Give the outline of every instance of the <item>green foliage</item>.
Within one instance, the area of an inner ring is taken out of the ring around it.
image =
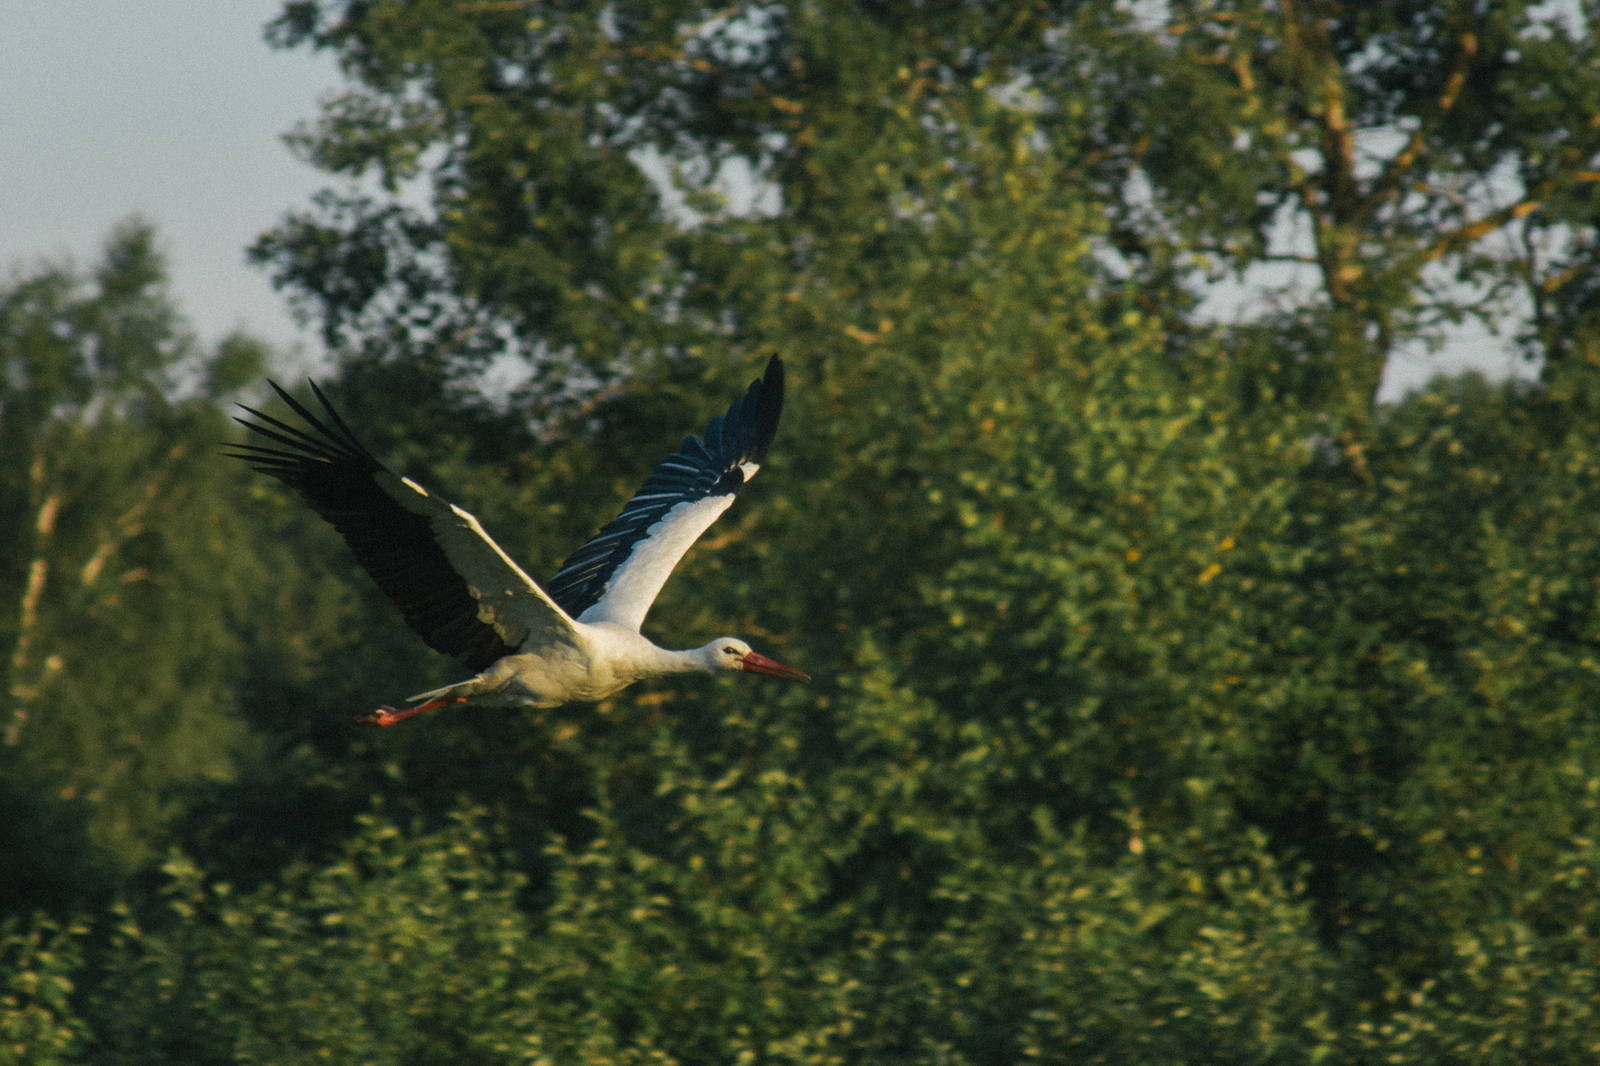
[[[6,697],[1,765],[5,791],[35,815],[7,820],[6,905],[40,905],[93,881],[69,870],[126,871],[145,862],[179,805],[175,793],[192,782],[227,775],[237,727],[231,707],[240,649],[229,622],[244,614],[251,537],[237,507],[237,477],[214,462],[211,445],[225,432],[215,393],[175,399],[197,380],[223,387],[259,372],[263,352],[257,343],[234,337],[213,354],[201,352],[183,329],[164,287],[164,266],[149,227],[131,222],[114,233],[91,283],[65,267],[48,268],[0,289],[0,454],[0,544],[0,600],[9,606],[0,622]]]
[[[92,292],[62,271],[19,282],[5,301],[7,491],[8,597],[26,608],[34,558],[48,579],[14,626],[6,805],[38,885],[13,895],[67,910],[176,840],[160,902],[134,880],[83,964],[72,934],[14,933],[5,965],[78,982],[4,1009],[98,1061],[1015,1063],[1576,1062],[1594,1059],[1600,819],[1600,411],[1593,373],[1592,42],[1530,4],[919,4],[375,3],[289,3],[277,39],[337,51],[353,85],[296,144],[333,173],[378,176],[383,196],[325,199],[261,239],[255,253],[342,348],[332,398],[383,460],[467,506],[538,577],[615,512],[649,467],[779,353],[793,386],[772,460],[664,589],[646,632],[675,647],[738,632],[817,677],[805,690],[739,677],[641,684],[596,707],[446,712],[382,732],[351,729],[352,715],[449,678],[299,501],[196,450],[260,353],[241,340],[203,357],[180,338],[144,232],[118,238]],[[1536,305],[1528,343],[1549,359],[1538,389],[1460,380],[1375,411],[1372,386],[1388,352],[1518,290]],[[1252,323],[1208,328],[1194,314],[1198,280],[1282,258],[1275,228],[1305,222],[1314,284]],[[744,165],[776,207],[740,216],[718,201],[716,176]],[[667,161],[695,214],[669,212],[644,170]],[[90,571],[98,543],[143,498],[140,526]],[[510,395],[488,394],[508,368],[529,373]],[[1479,203],[1515,172],[1514,203]],[[99,842],[62,859],[53,837]],[[424,179],[430,203],[390,195]]]
[[[46,920],[36,919],[25,929],[9,918],[0,929],[0,1062],[8,1066],[63,1066],[83,1060],[79,1057],[86,1033],[69,1000],[74,990],[74,973],[81,964],[81,940],[87,929],[76,926],[62,928]]]
[[[1282,749],[1299,748],[1299,765],[1283,798],[1307,797],[1288,821],[1327,820],[1329,921],[1356,933],[1375,969],[1369,991],[1397,1008],[1397,1023],[1380,1027],[1413,1062],[1448,1053],[1468,1061],[1575,1061],[1590,1052],[1585,990],[1597,948],[1589,884],[1600,782],[1593,644],[1600,622],[1595,599],[1593,427],[1566,423],[1555,440],[1545,430],[1558,422],[1548,396],[1491,388],[1470,379],[1434,390],[1394,413],[1373,449],[1346,451],[1348,460],[1309,483],[1336,536],[1341,565],[1319,565],[1326,598],[1344,613],[1328,634],[1349,644],[1331,650],[1324,671],[1329,704],[1349,703],[1346,712],[1302,721]]]
[[[1386,357],[1405,341],[1438,340],[1440,326],[1474,316],[1493,323],[1524,304],[1577,303],[1593,264],[1592,225],[1598,176],[1591,166],[1600,133],[1583,119],[1600,96],[1592,2],[1554,6],[1515,0],[1478,3],[1438,0],[1401,4],[1267,3],[1260,0],[1188,0],[1158,5],[1079,4],[1064,12],[1056,37],[1021,66],[1047,105],[1040,121],[1060,137],[1080,137],[1092,162],[1085,175],[1115,207],[1117,246],[1152,292],[1273,264],[1296,265],[1301,279],[1282,288],[1268,321],[1276,339],[1318,372],[1299,376],[1297,393],[1356,422],[1366,418]],[[1562,348],[1550,330],[1545,343]]]
[[[1054,151],[1055,180],[1091,193],[1108,220],[1106,255],[1139,284],[1139,303],[1181,338],[1201,282],[1264,265],[1299,264],[1310,284],[1286,287],[1267,322],[1307,365],[1293,380],[1297,397],[1363,421],[1389,353],[1467,315],[1497,319],[1516,295],[1560,316],[1588,305],[1598,132],[1588,120],[1599,97],[1592,4],[1425,2],[1364,7],[1237,0],[1131,5],[1116,2],[1007,4],[905,3],[704,6],[684,2],[485,5],[305,0],[288,4],[274,29],[278,42],[336,50],[357,84],[297,139],[305,154],[338,174],[378,173],[390,185],[417,177],[424,158],[435,199],[432,217],[377,203],[328,200],[265,237],[255,251],[334,336],[361,337],[370,355],[406,349],[414,359],[478,365],[508,344],[554,389],[580,360],[588,373],[610,377],[619,358],[694,342],[677,329],[689,307],[716,318],[725,292],[681,260],[700,241],[675,238],[633,164],[646,150],[676,162],[700,207],[723,164],[738,159],[774,185],[790,235],[868,237],[886,217],[853,229],[881,183],[883,121],[897,109],[954,142],[961,127],[941,111],[995,100],[1024,115]],[[1541,322],[1542,343],[1557,356],[1566,346],[1556,321]]]
[[[404,841],[394,828],[370,819],[332,865],[291,870],[282,882],[240,895],[224,884],[205,884],[199,871],[179,855],[164,864],[172,921],[149,931],[125,915],[119,927],[106,981],[91,1005],[98,1018],[99,1053],[117,1062],[316,1062],[334,1060],[385,1063],[530,1061],[537,1058],[539,1039],[519,1019],[528,923],[513,904],[521,879],[494,870],[487,837],[473,819],[462,818],[451,831]]]

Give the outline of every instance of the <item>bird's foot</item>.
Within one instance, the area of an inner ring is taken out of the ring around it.
[[[356,723],[364,726],[375,727],[386,727],[404,719],[408,715],[389,706],[385,705],[374,711],[355,719]]]
[[[412,716],[453,704],[467,702],[467,697],[455,697],[435,699],[419,705],[401,710],[385,705],[374,711],[355,719],[357,724],[372,727],[387,727]]]

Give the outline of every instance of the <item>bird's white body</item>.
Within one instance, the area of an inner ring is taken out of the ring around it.
[[[570,640],[552,642],[536,649],[505,656],[472,679],[413,697],[414,701],[465,699],[536,708],[551,708],[571,702],[595,702],[607,698],[636,681],[650,677],[682,673],[709,672],[723,667],[713,666],[719,641],[686,652],[662,649],[636,631],[608,622],[589,624],[579,622],[574,625]]]
[[[279,388],[279,395],[310,427],[309,432],[248,408],[262,422],[243,424],[285,448],[237,445],[235,454],[291,486],[342,533],[359,561],[429,645],[450,654],[466,654],[473,678],[415,697],[416,705],[398,711],[386,706],[358,721],[385,726],[424,711],[466,701],[549,709],[570,702],[602,700],[641,678],[696,672],[744,671],[803,681],[807,676],[755,653],[745,643],[729,636],[685,652],[661,649],[639,633],[649,608],[682,556],[733,500],[739,488],[755,476],[776,431],[783,398],[783,363],[774,356],[765,372],[723,416],[711,419],[702,438],[690,437],[661,462],[620,514],[570,556],[546,588],[541,588],[496,544],[473,515],[386,468],[369,453],[313,384],[331,423],[325,423]]]

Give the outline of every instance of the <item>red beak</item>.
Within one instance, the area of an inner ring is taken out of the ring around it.
[[[793,681],[809,682],[810,678],[806,674],[751,651],[740,660],[740,670],[758,673]]]

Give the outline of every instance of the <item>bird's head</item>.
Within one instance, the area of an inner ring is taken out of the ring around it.
[[[809,675],[755,653],[747,643],[736,638],[722,637],[701,648],[705,663],[714,671],[735,671],[752,672],[794,681],[809,682]]]

